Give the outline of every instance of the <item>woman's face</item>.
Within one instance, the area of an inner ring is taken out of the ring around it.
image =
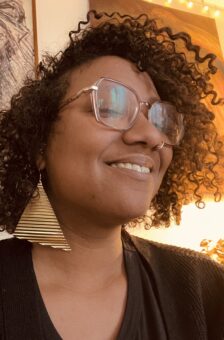
[[[84,93],[79,98],[68,105],[59,114],[60,119],[55,124],[50,136],[45,156],[40,163],[42,169],[46,167],[49,183],[49,197],[56,210],[63,209],[71,214],[83,216],[102,223],[124,223],[145,213],[149,206],[152,199],[158,190],[164,175],[171,161],[173,150],[165,148],[156,152],[153,147],[161,142],[161,136],[158,130],[149,123],[144,114],[140,113],[134,125],[127,131],[118,131],[108,127],[96,121],[91,105],[90,94]],[[113,56],[104,56],[87,63],[71,72],[70,85],[64,100],[74,95],[80,90],[91,85],[101,77],[107,77],[121,82],[134,89],[142,101],[149,101],[159,97],[149,76],[145,73],[139,72],[135,65],[124,59]],[[141,173],[132,169],[116,167],[120,163],[130,163],[150,168],[150,173]]]

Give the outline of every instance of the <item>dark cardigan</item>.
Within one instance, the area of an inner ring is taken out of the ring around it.
[[[210,260],[205,256],[193,251],[185,249],[153,242],[134,237],[123,231],[122,236],[125,243],[137,248],[144,263],[152,278],[163,316],[169,340],[224,340],[224,267]],[[1,266],[0,283],[1,290],[0,329],[1,340],[41,340],[40,316],[36,303],[32,262],[30,255],[31,247],[30,242],[14,239],[0,241]]]

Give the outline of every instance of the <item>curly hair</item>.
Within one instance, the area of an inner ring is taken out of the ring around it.
[[[70,41],[66,49],[60,52],[54,57],[47,55],[38,66],[38,76],[37,80],[27,79],[24,85],[11,101],[11,109],[1,111],[0,128],[0,224],[3,230],[13,232],[26,205],[35,193],[40,174],[37,168],[36,161],[37,155],[45,148],[53,123],[58,119],[58,110],[69,86],[69,76],[71,71],[86,62],[98,57],[108,55],[120,56],[136,64],[140,71],[146,71],[151,77],[162,100],[168,101],[175,105],[179,112],[184,113],[185,134],[180,144],[174,150],[172,162],[164,178],[159,191],[151,203],[150,210],[150,220],[145,216],[132,221],[132,226],[144,219],[146,227],[163,225],[169,226],[172,219],[180,224],[181,210],[182,206],[193,199],[200,208],[203,203],[203,190],[210,191],[214,196],[215,200],[219,200],[221,196],[217,168],[221,156],[223,143],[219,140],[214,123],[214,113],[208,110],[203,101],[208,95],[213,105],[217,105],[221,103],[211,83],[211,77],[218,71],[214,65],[215,55],[211,54],[201,56],[199,47],[192,44],[190,36],[183,32],[174,34],[170,28],[164,27],[159,28],[155,20],[143,14],[135,18],[127,15],[100,13],[91,10],[87,15],[87,20],[79,22],[77,30],[69,32]],[[194,61],[187,61],[186,51],[194,54]],[[182,51],[177,50],[182,43]],[[203,72],[200,65],[204,67]]]

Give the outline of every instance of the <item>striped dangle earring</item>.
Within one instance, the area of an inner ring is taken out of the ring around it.
[[[37,188],[38,193],[35,197],[30,200],[21,216],[14,233],[16,237],[21,239],[25,239],[33,243],[37,243],[66,251],[72,251],[65,237],[46,193],[43,186],[42,182],[40,178]]]

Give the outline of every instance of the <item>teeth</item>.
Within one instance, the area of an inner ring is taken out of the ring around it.
[[[118,168],[124,168],[136,171],[142,173],[149,173],[152,171],[147,167],[137,165],[139,164],[123,163],[112,163],[110,166]]]

